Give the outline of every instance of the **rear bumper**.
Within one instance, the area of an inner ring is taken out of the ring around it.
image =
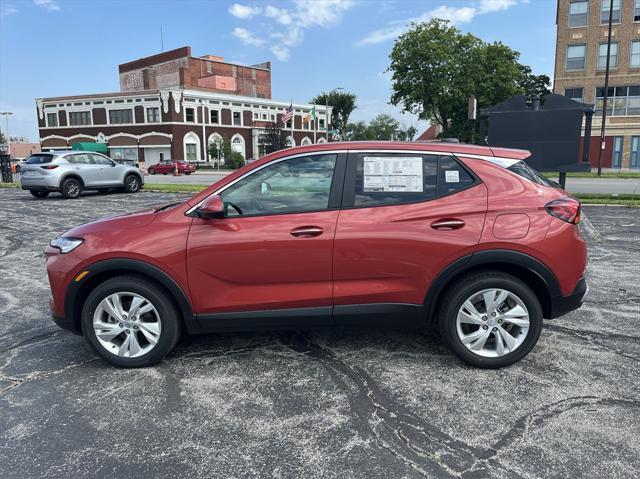
[[[579,308],[582,304],[588,292],[588,285],[585,277],[582,277],[578,282],[573,292],[567,296],[559,296],[551,299],[551,313],[548,319],[552,319],[566,314],[569,312]]]

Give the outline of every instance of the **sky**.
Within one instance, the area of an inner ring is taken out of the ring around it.
[[[194,56],[209,54],[223,56],[226,60],[246,64],[272,61],[272,98],[283,101],[307,102],[318,93],[340,87],[357,95],[357,108],[352,115],[351,121],[369,120],[381,113],[392,114],[404,127],[415,126],[421,133],[429,124],[388,104],[392,86],[390,74],[385,72],[394,40],[407,29],[411,21],[426,21],[434,17],[447,18],[464,32],[470,32],[488,42],[500,41],[521,53],[521,62],[530,65],[535,73],[553,76],[556,0],[249,0],[231,1],[193,0],[0,0],[0,111],[10,111],[9,134],[38,140],[35,98],[119,91],[118,64],[161,52],[161,25],[164,51],[190,45]],[[4,119],[0,128],[5,131]]]

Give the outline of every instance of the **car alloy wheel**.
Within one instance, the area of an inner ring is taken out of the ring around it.
[[[66,179],[62,187],[62,193],[65,198],[75,199],[79,197],[82,191],[81,185],[79,181],[75,179]]]
[[[516,294],[508,290],[495,288],[487,289],[475,293],[466,300],[459,309],[456,321],[456,330],[459,338],[463,345],[473,353],[483,357],[501,357],[513,352],[520,347],[525,340],[529,331],[530,323],[529,313],[525,304]]]
[[[139,189],[140,183],[137,177],[132,175],[131,175],[126,178],[126,190],[131,193],[137,192]]]
[[[96,338],[102,347],[110,353],[123,358],[134,358],[142,356],[148,353],[155,347],[159,340],[162,332],[162,324],[160,316],[154,305],[146,298],[139,294],[130,292],[117,292],[105,297],[98,305],[93,316],[93,327]]]

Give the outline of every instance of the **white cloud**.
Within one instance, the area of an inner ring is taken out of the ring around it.
[[[61,7],[59,6],[55,0],[33,0],[34,4],[42,7],[49,11],[60,11]]]
[[[269,49],[279,61],[287,61],[290,57],[291,48],[301,43],[304,38],[304,30],[315,27],[326,28],[334,26],[341,20],[343,13],[355,6],[355,0],[293,0],[291,8],[280,8],[269,4],[263,9],[246,5],[235,4],[228,10],[231,14],[239,18],[247,19],[255,15],[261,15],[276,22],[275,28],[269,25],[269,32],[264,34],[269,38]],[[252,43],[245,40],[246,33],[256,40],[247,30],[236,28],[232,34],[247,44],[259,46],[265,43],[263,39],[258,39],[262,43]],[[242,30],[241,34],[236,32]]]
[[[434,18],[439,18],[448,20],[455,24],[468,23],[474,20],[475,16],[508,9],[518,3],[518,0],[480,0],[476,6],[454,7],[447,5],[441,5],[416,17],[410,18],[402,22],[393,21],[388,26],[372,31],[354,44],[357,46],[362,46],[372,44],[376,44],[395,39],[408,30],[411,23],[416,23],[427,22]],[[520,0],[525,4],[526,0]]]
[[[232,35],[241,40],[244,44],[248,45],[259,46],[263,45],[265,43],[264,39],[254,36],[252,33],[245,29],[240,27],[237,27],[233,30]]]
[[[229,7],[229,13],[237,18],[246,19],[250,18],[261,13],[261,9],[258,7],[254,7],[247,5],[243,5],[235,3]]]
[[[0,16],[6,17],[14,14],[18,12],[18,10],[15,6],[8,4],[7,5],[3,5],[1,10],[0,11]]]

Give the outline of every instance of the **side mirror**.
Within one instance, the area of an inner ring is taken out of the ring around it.
[[[198,217],[205,219],[217,219],[224,218],[225,214],[224,204],[221,197],[218,195],[212,195],[205,199],[197,211]]]

